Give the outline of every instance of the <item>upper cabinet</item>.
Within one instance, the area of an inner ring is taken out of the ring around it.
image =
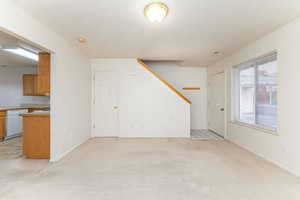
[[[37,75],[35,74],[24,74],[23,77],[23,96],[39,96],[38,92],[37,91]]]
[[[50,69],[51,61],[50,63],[51,57],[49,53],[39,53],[38,71],[37,76],[37,93],[41,95],[48,96],[50,96]]]
[[[50,61],[51,57],[49,53],[39,53],[39,59],[37,67],[37,74],[24,74],[23,77],[23,95],[26,96],[50,96],[50,65],[51,65]]]

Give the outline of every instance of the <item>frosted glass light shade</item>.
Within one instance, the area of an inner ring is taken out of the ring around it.
[[[147,5],[144,10],[145,15],[149,20],[150,22],[154,23],[158,23],[162,22],[165,17],[167,16],[168,12],[168,7],[164,4],[160,2],[156,2]]]

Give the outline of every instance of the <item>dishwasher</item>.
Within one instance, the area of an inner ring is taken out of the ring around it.
[[[6,139],[15,138],[13,137],[21,136],[23,131],[22,128],[22,117],[18,115],[25,113],[29,112],[28,111],[27,109],[22,109],[24,110],[13,110],[7,111],[6,128]]]

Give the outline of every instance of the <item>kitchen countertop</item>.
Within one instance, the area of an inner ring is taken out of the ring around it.
[[[40,112],[26,113],[20,114],[20,116],[25,117],[49,117],[50,116],[50,112],[48,111],[44,111],[46,112]]]
[[[50,106],[48,105],[28,104],[29,105],[22,104],[24,105],[10,106],[6,106],[6,105],[4,106],[0,105],[0,111],[18,110],[33,108],[38,108],[43,109],[50,108]]]

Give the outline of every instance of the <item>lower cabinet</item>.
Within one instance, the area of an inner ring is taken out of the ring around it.
[[[0,140],[3,140],[6,136],[6,111],[0,111]]]
[[[23,120],[23,154],[26,158],[35,159],[49,159],[50,157],[50,115],[48,114],[34,114],[29,113],[27,114],[22,114]]]

